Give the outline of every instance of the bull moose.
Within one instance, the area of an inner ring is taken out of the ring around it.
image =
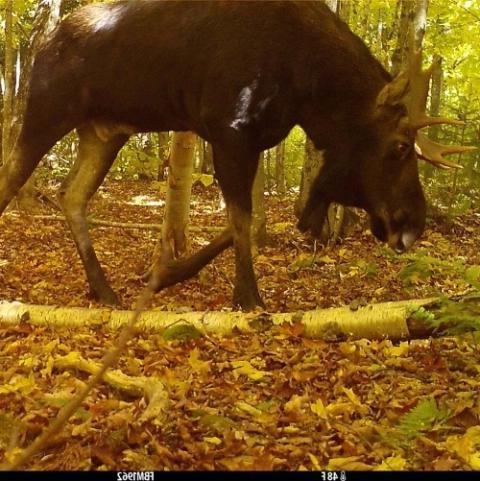
[[[207,246],[190,257],[154,267],[150,282],[154,290],[189,278],[219,253],[234,244],[236,263],[234,301],[246,310],[262,304],[253,268],[250,246],[251,190],[260,152],[279,143],[297,123],[313,141],[316,147],[325,151],[325,165],[314,182],[298,225],[301,230],[319,234],[330,202],[363,208],[370,215],[373,234],[399,252],[407,250],[422,233],[425,222],[425,199],[419,179],[417,161],[418,156],[443,167],[450,165],[441,155],[462,149],[434,144],[418,132],[423,126],[447,121],[424,116],[430,74],[421,70],[421,55],[413,56],[409,74],[393,79],[356,35],[320,1],[192,1],[126,0],[82,7],[63,20],[38,51],[32,69],[23,124],[10,158],[0,170],[0,214],[5,209],[49,149],[66,134],[76,128],[79,138],[78,158],[59,190],[59,199],[82,260],[93,294],[103,303],[114,304],[118,301],[96,257],[85,218],[88,201],[102,182],[122,146],[133,133],[156,131],[194,131],[212,144],[215,170],[228,207],[229,226]]]

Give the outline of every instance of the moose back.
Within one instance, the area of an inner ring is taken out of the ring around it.
[[[22,128],[9,161],[0,170],[0,214],[20,189],[45,153],[66,134],[76,128],[79,138],[78,158],[59,190],[59,198],[85,268],[92,292],[102,302],[114,304],[117,300],[98,261],[89,234],[85,216],[88,202],[100,185],[122,146],[133,133],[155,131],[194,131],[213,145],[215,171],[228,206],[229,224],[225,231],[194,256],[155,267],[150,282],[155,290],[190,277],[223,250],[233,244],[236,258],[235,301],[246,310],[262,304],[257,288],[250,249],[251,190],[260,152],[279,143],[297,123],[304,129],[317,148],[325,151],[325,166],[315,180],[298,227],[319,234],[330,202],[362,207],[371,215],[373,233],[399,252],[407,250],[423,231],[425,219],[425,200],[419,180],[415,147],[416,127],[406,101],[410,82],[404,77],[393,80],[360,39],[322,3],[313,1],[213,1],[188,1],[132,0],[86,6],[69,15],[53,32],[35,57]]]

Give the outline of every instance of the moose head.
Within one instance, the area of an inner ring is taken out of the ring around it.
[[[363,208],[370,216],[372,233],[380,240],[386,243],[399,254],[408,250],[424,230],[426,214],[426,203],[419,177],[417,160],[421,158],[442,169],[458,168],[459,166],[445,159],[443,155],[471,150],[471,147],[441,145],[429,139],[421,130],[431,125],[463,123],[441,117],[430,117],[425,113],[430,81],[434,64],[427,70],[422,70],[422,53],[411,46],[408,70],[384,85],[369,104],[368,115],[362,115],[348,122],[348,132],[335,132],[335,127],[327,127],[327,135],[334,139],[336,145],[330,144],[331,150],[326,147],[325,163],[310,189],[310,194],[298,224],[299,229],[303,231],[309,230],[316,237],[320,234],[329,204],[333,202]],[[318,142],[318,148],[324,148],[325,142],[323,138]]]

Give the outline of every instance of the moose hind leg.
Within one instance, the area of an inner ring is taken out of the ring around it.
[[[107,140],[99,138],[93,126],[88,124],[78,129],[79,141],[79,149],[77,158],[73,167],[61,187],[58,196],[60,202],[86,272],[92,296],[107,305],[118,305],[118,299],[108,282],[94,250],[88,230],[86,215],[87,204],[103,181],[111,166],[118,152],[128,139],[127,135],[117,135]]]

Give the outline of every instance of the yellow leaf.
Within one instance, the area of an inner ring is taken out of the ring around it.
[[[239,401],[235,403],[235,406],[241,410],[255,417],[260,417],[263,413],[262,411],[247,403],[243,401]]]
[[[203,440],[208,443],[219,446],[222,442],[222,441],[220,438],[216,437],[204,437]]]
[[[392,346],[385,349],[386,354],[391,357],[401,357],[409,353],[409,344],[406,342],[402,342],[397,346]]]
[[[320,464],[316,456],[309,452],[307,452],[308,457],[309,457],[314,469],[316,470],[320,470],[322,469]]]
[[[19,364],[31,370],[32,368],[36,367],[39,363],[40,362],[38,358],[27,357],[19,361]]]
[[[91,423],[91,419],[81,424],[77,425],[75,425],[72,429],[72,436],[80,436],[88,434],[90,427]]]
[[[358,460],[362,458],[358,456],[352,456],[354,457],[335,458],[331,458],[326,469],[331,471],[348,470],[361,470],[365,471],[372,470],[372,466],[364,463]]]
[[[54,358],[51,356],[49,356],[47,360],[47,362],[45,368],[40,371],[42,377],[50,377],[54,366]]]
[[[352,389],[348,388],[342,387],[342,389],[352,403],[357,406],[362,406],[363,408],[363,405]]]
[[[35,389],[36,385],[33,377],[15,376],[6,384],[0,385],[0,394],[6,394],[14,392],[19,392],[25,395],[29,394]]]
[[[43,347],[43,351],[46,353],[50,354],[57,346],[59,344],[59,340],[57,339],[54,340],[48,343]]]
[[[357,346],[354,344],[350,342],[342,342],[344,343],[340,343],[339,348],[340,350],[345,356],[353,354],[357,349]]]
[[[263,379],[268,376],[268,372],[264,371],[258,370],[251,365],[249,361],[241,360],[239,361],[232,361],[231,364],[234,369],[233,373],[236,379],[242,375],[246,376],[250,379],[254,381],[259,381]]]
[[[208,374],[210,371],[210,361],[204,361],[200,360],[200,352],[198,348],[195,348],[191,351],[188,362],[194,371],[203,374]]]
[[[306,401],[308,398],[308,396],[302,396],[294,394],[290,399],[290,400],[285,403],[284,407],[284,411],[288,413],[292,413],[296,412],[299,413],[302,409],[303,405]]]
[[[16,349],[21,345],[19,341],[14,341],[14,342],[7,344],[3,350],[2,349],[3,354],[7,355],[11,353],[15,353]]]
[[[470,466],[473,470],[480,471],[480,452],[476,452],[470,456],[469,461]]]
[[[457,436],[449,436],[445,442],[447,449],[454,452],[470,465],[471,468],[475,470],[480,470],[480,426],[474,426],[469,428],[468,428],[465,434]]]
[[[326,410],[328,414],[333,416],[346,414],[351,413],[353,412],[352,403],[348,402],[335,402],[328,405],[327,404]]]
[[[326,255],[319,258],[318,257],[318,261],[323,263],[326,264],[335,264],[336,262],[336,261],[327,255]]]
[[[318,416],[323,419],[327,419],[328,418],[328,414],[326,409],[321,399],[319,399],[314,403],[310,404],[310,408],[312,412]]]
[[[398,471],[405,470],[407,465],[407,461],[400,456],[392,456],[383,460],[382,463],[374,468],[375,471]]]

